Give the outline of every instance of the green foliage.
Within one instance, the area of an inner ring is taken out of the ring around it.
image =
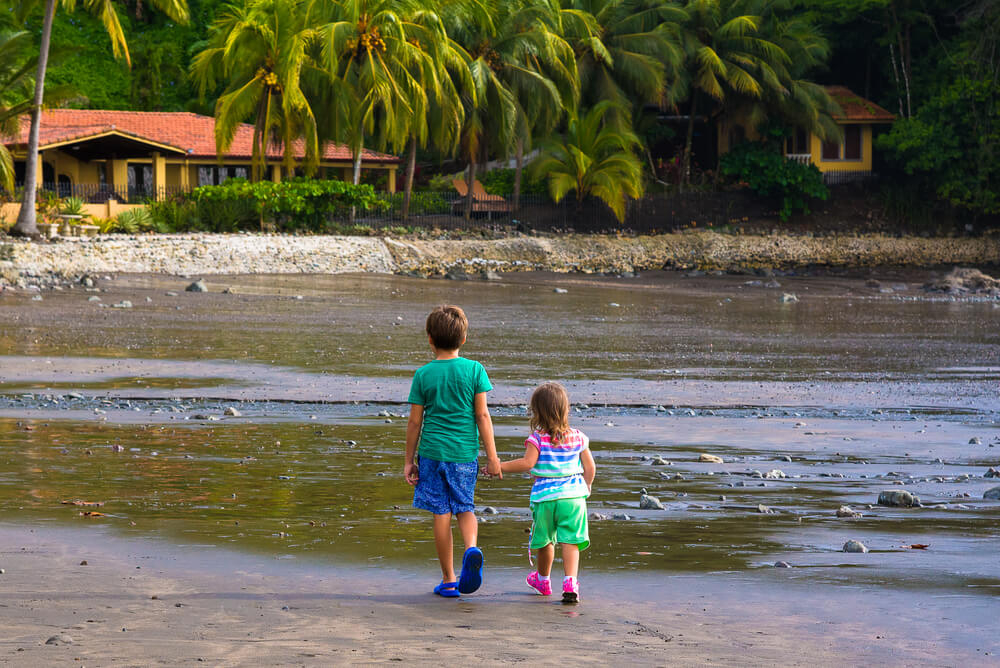
[[[280,231],[308,230],[314,232],[323,232],[331,219],[346,216],[353,207],[364,211],[384,209],[389,205],[379,199],[370,185],[355,185],[335,180],[317,180],[298,178],[278,183],[267,181],[253,183],[243,179],[231,179],[218,186],[201,186],[192,191],[191,198],[197,205],[197,218],[205,229],[221,232],[260,228],[264,222],[273,222]]]
[[[823,181],[822,174],[815,165],[798,163],[787,159],[778,151],[776,146],[758,142],[745,142],[735,147],[721,158],[722,173],[748,185],[752,191],[760,196],[780,199],[779,215],[784,222],[798,209],[809,214],[808,199],[813,198],[826,200],[829,192]]]
[[[66,215],[75,215],[84,216],[84,201],[78,197],[68,197],[60,201],[59,208],[59,213]]]
[[[479,179],[487,193],[498,195],[508,196],[513,194],[515,174],[515,169],[495,169],[480,175]],[[536,194],[543,195],[547,193],[546,181],[539,179],[532,179],[526,176],[522,180],[522,194]]]
[[[541,148],[542,156],[532,164],[532,176],[547,179],[550,197],[557,203],[570,192],[575,192],[578,206],[588,197],[596,197],[606,203],[620,222],[624,222],[626,197],[639,198],[643,195],[642,167],[634,152],[639,146],[639,138],[629,130],[622,130],[605,123],[605,116],[614,110],[614,104],[604,100],[579,117],[571,112],[564,139],[546,141]]]
[[[1000,213],[1000,86],[989,80],[960,77],[919,109],[915,118],[897,121],[891,132],[878,138],[876,146],[886,153],[886,158],[905,181],[919,180],[927,192],[934,192],[939,200],[976,215]]]
[[[436,215],[451,213],[451,203],[441,193],[433,191],[413,191],[411,194],[409,211],[410,215]],[[401,210],[404,193],[398,192],[387,196],[386,200],[395,211]]]
[[[147,205],[147,209],[159,228],[172,232],[188,232],[202,229],[201,219],[199,215],[199,207],[197,203],[182,196],[177,196],[158,201],[150,201]]]
[[[135,234],[144,232],[163,231],[156,223],[149,211],[144,207],[136,207],[122,212],[115,217],[111,231],[129,234]]]

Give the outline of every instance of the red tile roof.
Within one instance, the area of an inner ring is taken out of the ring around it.
[[[879,122],[891,122],[895,120],[895,115],[874,103],[859,96],[849,89],[843,86],[827,86],[826,90],[843,111],[843,114],[833,116],[835,120]]]
[[[43,111],[40,135],[40,148],[74,139],[81,139],[111,131],[115,131],[135,137],[175,148],[193,158],[216,158],[214,131],[215,120],[211,117],[185,112],[150,112],[54,109]],[[238,130],[226,158],[250,159],[252,153],[253,125],[243,124]],[[352,157],[349,149],[344,145],[328,144],[320,159],[324,161],[350,161]],[[362,163],[397,163],[398,157],[365,149],[362,153]],[[5,139],[5,145],[27,145],[30,119],[22,117],[19,137]],[[269,158],[280,159],[283,153],[280,147],[269,146],[267,152]],[[304,155],[302,142],[298,141],[295,148],[297,157]]]

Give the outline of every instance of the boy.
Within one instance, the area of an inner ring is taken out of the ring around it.
[[[482,583],[483,554],[477,545],[478,529],[473,500],[478,471],[479,442],[481,437],[487,456],[487,472],[502,477],[485,393],[493,388],[481,363],[459,357],[459,348],[466,343],[468,320],[460,307],[439,305],[426,319],[426,331],[435,359],[415,372],[408,400],[411,405],[407,429],[404,475],[408,483],[415,486],[413,506],[434,513],[433,528],[436,548],[443,576],[441,583],[434,588],[434,593],[446,598],[476,591]],[[456,517],[465,547],[460,578],[456,579],[453,562],[452,515]],[[414,462],[419,443],[419,463]]]

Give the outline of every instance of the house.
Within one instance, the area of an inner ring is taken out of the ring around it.
[[[218,184],[231,177],[249,177],[251,168],[253,126],[245,123],[239,128],[227,154],[217,157],[214,134],[215,122],[212,117],[183,112],[150,112],[54,109],[42,112],[39,152],[41,164],[39,183],[66,196],[71,194],[93,202],[115,199],[126,201],[187,191],[196,186]],[[320,177],[351,179],[352,157],[349,149],[341,145],[327,144],[320,157]],[[382,170],[387,176],[388,190],[394,190],[399,158],[365,149],[362,154],[362,170]],[[30,121],[26,117],[21,119],[19,136],[3,140],[14,158],[17,181],[22,183]],[[267,153],[268,178],[280,181],[284,173],[283,152],[280,146],[269,146]],[[304,151],[300,142],[295,154],[300,159]]]
[[[839,182],[862,178],[871,173],[873,161],[873,135],[877,125],[890,124],[896,119],[892,113],[842,86],[827,86],[826,90],[841,109],[841,113],[834,116],[833,120],[842,129],[842,138],[824,141],[817,136],[802,129],[794,129],[786,140],[784,150],[785,157],[800,162],[814,164],[823,174],[826,182]],[[733,123],[719,131],[719,152],[722,154],[745,138],[754,139],[754,133],[746,131],[741,125]]]

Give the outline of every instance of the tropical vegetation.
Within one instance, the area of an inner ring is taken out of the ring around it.
[[[374,148],[404,155],[403,217],[411,212],[418,163],[464,174],[469,194],[461,211],[473,215],[473,183],[489,168],[504,176],[482,177],[492,191],[502,187],[516,211],[523,190],[545,190],[555,199],[602,200],[622,219],[626,201],[654,188],[687,188],[728,179],[774,199],[785,216],[825,193],[814,171],[785,164],[774,142],[744,146],[727,159],[696,151],[696,141],[735,121],[765,137],[767,128],[801,128],[826,139],[838,139],[837,108],[823,84],[842,84],[898,114],[900,121],[878,141],[887,190],[920,194],[895,199],[902,202],[932,198],[936,206],[977,216],[1000,214],[1000,47],[1000,4],[989,0],[559,0],[188,0],[157,0],[150,5],[136,0],[0,0],[0,57],[0,95],[0,130],[10,134],[18,116],[41,106],[43,91],[71,81],[77,88],[74,105],[199,111],[216,115],[216,146],[224,152],[241,122],[255,126],[253,182],[264,178],[265,153],[282,146],[287,170],[313,176],[321,146],[331,141],[349,146],[353,157],[352,181],[359,184],[362,148]],[[55,64],[46,76],[50,37],[56,47],[78,42],[78,56]],[[0,150],[0,183],[10,189],[11,161]],[[419,211],[450,209],[437,197],[420,200]],[[25,206],[17,230],[28,233],[35,208]],[[29,162],[25,203],[35,191]],[[294,159],[291,147],[304,147],[304,161]]]

